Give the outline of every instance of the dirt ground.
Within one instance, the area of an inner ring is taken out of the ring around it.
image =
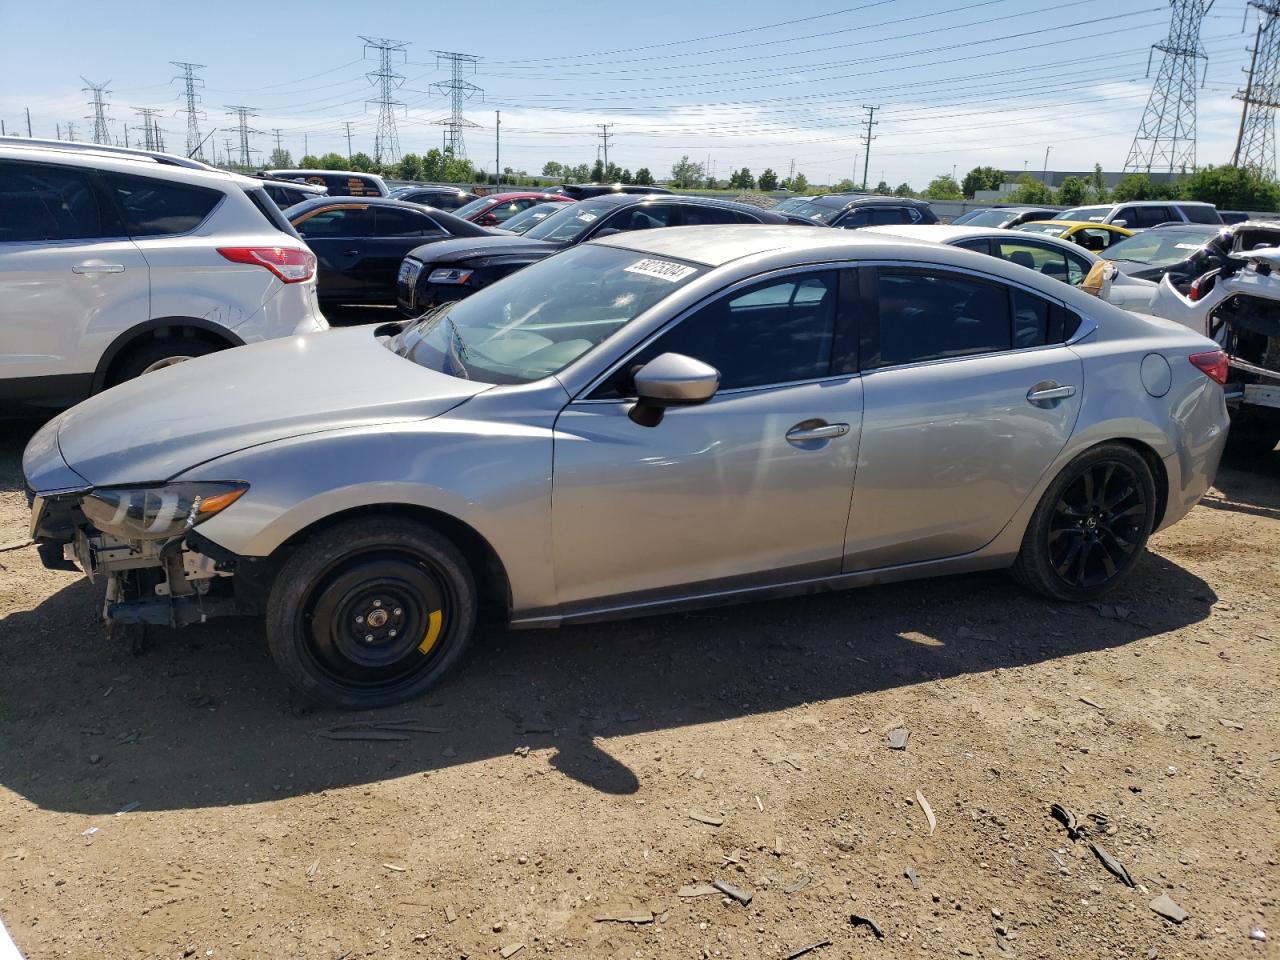
[[[0,552],[0,915],[29,959],[58,958],[778,958],[825,940],[809,957],[1277,958],[1280,926],[1280,455],[1231,454],[1209,498],[1185,521],[1156,537],[1139,573],[1103,607],[1046,604],[999,575],[970,576],[562,631],[483,634],[457,678],[422,701],[378,716],[418,721],[405,740],[343,740],[322,735],[353,717],[307,707],[289,697],[271,666],[258,622],[233,620],[161,636],[141,657],[106,640],[96,622],[100,593],[75,574],[44,571],[30,548]],[[31,428],[3,427],[0,443],[0,543],[26,535],[18,456]],[[723,881],[752,896],[747,906],[720,894],[681,897],[681,888]],[[1084,833],[1075,842],[1049,813],[1055,801],[1074,811]],[[1116,880],[1089,847],[1091,840],[1126,867],[1136,888]],[[1177,925],[1148,906],[1164,893],[1190,915]],[[887,731],[909,731],[905,750],[890,749]]]

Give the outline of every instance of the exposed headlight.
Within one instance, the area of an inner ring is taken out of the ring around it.
[[[429,283],[463,285],[467,284],[474,273],[475,270],[454,268],[440,268],[432,271],[427,279]]]
[[[81,511],[99,530],[123,539],[136,540],[168,539],[179,535],[230,506],[248,489],[248,484],[232,482],[178,482],[154,487],[123,487],[95,489],[81,500]]]

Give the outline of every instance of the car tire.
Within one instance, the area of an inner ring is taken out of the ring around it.
[[[458,547],[424,522],[385,516],[355,518],[339,523],[303,543],[282,566],[269,593],[266,614],[266,630],[270,654],[292,687],[307,698],[347,709],[367,709],[391,705],[416,697],[440,681],[458,661],[474,633],[477,616],[477,593],[473,574]]]
[[[1157,505],[1156,487],[1151,469],[1141,455],[1125,444],[1107,443],[1089,449],[1072,460],[1050,484],[1033,513],[1011,572],[1025,587],[1058,600],[1090,601],[1113,589],[1131,573],[1143,551],[1154,524]]]
[[[160,368],[217,351],[224,348],[206,340],[189,337],[165,337],[145,342],[132,348],[114,365],[108,386],[114,386]]]

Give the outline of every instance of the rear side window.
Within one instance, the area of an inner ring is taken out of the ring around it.
[[[417,201],[446,211],[455,211],[468,202],[470,198],[466,194],[446,193],[427,194]]]
[[[1177,207],[1188,221],[1193,223],[1210,224],[1217,224],[1222,222],[1218,211],[1211,207],[1195,205]]]
[[[898,207],[871,207],[870,212],[870,225],[890,225],[914,223],[920,217],[914,210]]]
[[[114,213],[104,208],[89,172],[73,168],[14,162],[0,162],[0,242],[25,242],[55,240],[82,240],[123,235]]]
[[[391,207],[377,207],[374,212],[375,218],[374,234],[378,236],[419,236],[425,230],[434,228],[434,224],[425,216],[410,210]]]
[[[268,193],[269,188],[246,188],[245,192],[255,207],[264,217],[272,227],[292,237],[300,239],[299,235],[277,205],[271,198]]]
[[[735,224],[741,222],[735,211],[706,206],[689,205],[683,208],[683,225],[704,225]]]
[[[1163,206],[1144,207],[1136,207],[1136,223],[1132,221],[1128,222],[1129,227],[1149,228],[1157,224],[1180,219],[1175,213],[1168,208]]]
[[[115,195],[124,215],[125,226],[132,237],[147,237],[177,235],[192,231],[200,225],[224,196],[220,191],[182,183],[123,174],[107,173],[103,177]]]
[[[302,219],[295,221],[295,227],[304,238],[359,237],[369,236],[373,229],[373,213],[366,205],[358,206],[325,208]]]
[[[862,351],[865,366],[876,367],[987,353],[1010,349],[1012,341],[1009,291],[1004,285],[955,274],[908,269],[886,269],[878,271],[876,295],[872,299],[880,309],[878,321],[868,333],[879,342],[865,342]]]
[[[373,180],[353,175],[325,174],[323,185],[327,186],[331,195],[340,196],[379,196],[380,192]]]

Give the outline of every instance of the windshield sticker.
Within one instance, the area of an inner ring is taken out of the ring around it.
[[[637,273],[674,283],[684,279],[696,272],[695,268],[676,263],[653,258],[645,258],[625,268],[625,272]]]
[[[578,219],[588,224],[599,218],[598,215],[586,211],[578,213]]]
[[[1179,243],[1175,244],[1175,249],[1195,250],[1199,250],[1202,245],[1193,243]]]

